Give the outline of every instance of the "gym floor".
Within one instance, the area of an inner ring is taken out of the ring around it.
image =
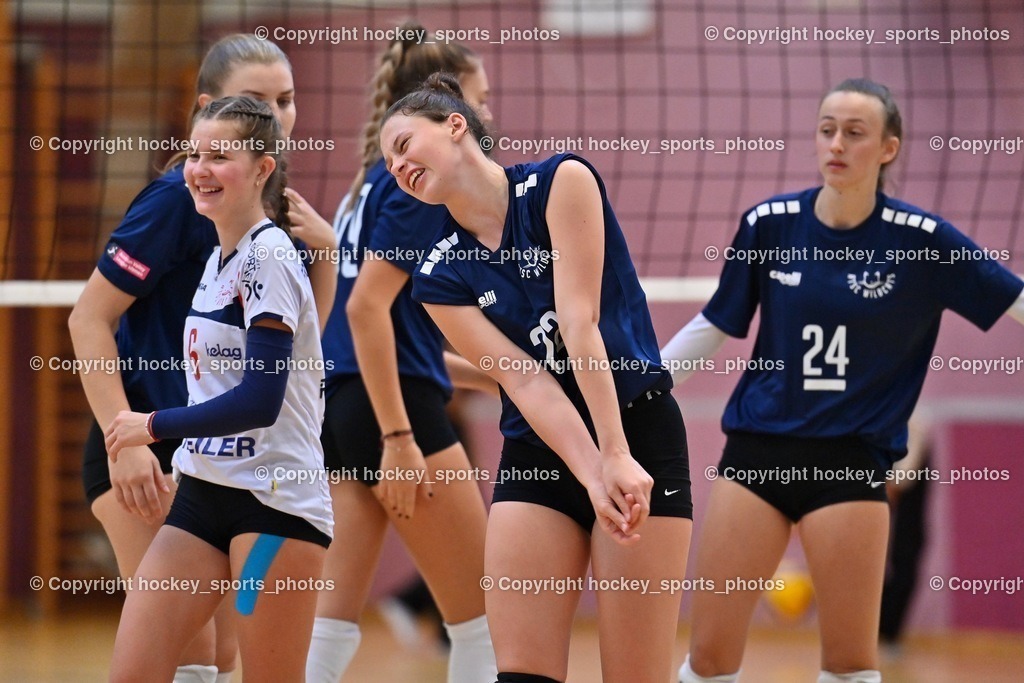
[[[34,619],[12,612],[0,616],[0,683],[88,683],[105,681],[119,613],[113,605],[98,605],[94,610],[65,613],[57,617]],[[963,683],[968,680],[989,683],[1018,683],[1024,674],[1024,640],[1017,635],[982,632],[959,632],[940,635],[913,635],[908,638],[899,657],[883,662],[882,671],[885,683]],[[346,683],[391,683],[397,681],[413,683],[443,683],[445,679],[445,657],[436,653],[415,653],[404,649],[396,642],[381,619],[371,611],[363,621],[363,643],[345,679]],[[742,683],[814,683],[818,669],[816,633],[809,627],[775,628],[758,627],[752,632],[744,664]],[[596,683],[601,680],[596,626],[592,621],[579,619],[573,636],[568,683]],[[678,637],[678,660],[683,660],[688,634],[684,624]],[[233,680],[242,681],[239,671]]]

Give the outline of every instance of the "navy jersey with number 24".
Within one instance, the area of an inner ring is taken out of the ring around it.
[[[1019,295],[1024,283],[942,218],[879,193],[873,213],[858,227],[842,230],[828,228],[815,217],[814,206],[820,188],[776,197],[746,212],[732,246],[727,249],[719,288],[702,313],[712,324],[733,337],[745,337],[758,304],[761,308],[761,320],[751,362],[730,399],[723,417],[723,430],[808,437],[859,436],[878,449],[883,460],[896,460],[906,451],[907,423],[921,390],[938,333],[942,310],[950,309],[987,331]]]

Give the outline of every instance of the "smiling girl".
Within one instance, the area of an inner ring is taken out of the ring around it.
[[[505,589],[507,581],[536,577],[568,577],[580,586],[591,560],[595,579],[630,577],[658,581],[684,575],[691,523],[690,487],[684,427],[667,372],[662,369],[649,312],[621,230],[596,169],[572,154],[502,169],[480,149],[486,131],[453,76],[434,73],[421,88],[392,105],[381,127],[381,147],[387,167],[403,191],[428,204],[443,204],[449,214],[434,239],[433,249],[415,270],[414,293],[454,347],[502,386],[501,430],[505,438],[486,535],[484,574],[498,582],[485,598],[501,683],[548,683],[566,680],[571,628],[581,590],[550,590],[528,595]],[[673,645],[681,595],[602,590],[597,596],[603,679],[608,682],[663,683],[671,674]]]
[[[115,463],[122,449],[150,444],[165,438],[184,438],[173,457],[180,484],[166,520],[143,559],[135,579],[159,582],[187,579],[198,583],[198,592],[135,589],[128,592],[114,649],[112,681],[168,680],[173,674],[176,658],[225,597],[219,587],[235,583],[239,645],[247,681],[303,680],[317,597],[314,590],[278,590],[282,584],[319,579],[333,524],[328,490],[322,478],[304,479],[297,475],[323,470],[319,433],[323,414],[323,369],[318,320],[309,279],[287,233],[265,217],[265,201],[283,194],[284,168],[274,153],[284,135],[269,106],[247,97],[230,97],[208,103],[195,118],[192,139],[195,149],[185,164],[184,177],[198,212],[214,222],[219,243],[207,263],[186,322],[184,339],[189,405],[146,413],[120,411],[105,433],[107,450]]]
[[[210,220],[198,213],[183,181],[183,154],[170,160],[163,174],[140,191],[105,246],[104,252],[68,320],[77,359],[126,358],[123,373],[81,373],[82,385],[95,418],[85,443],[82,472],[85,495],[111,543],[123,578],[132,577],[165,516],[176,488],[170,476],[172,455],[180,442],[173,440],[123,450],[116,464],[107,457],[101,425],[108,425],[121,409],[146,412],[184,404],[187,394],[184,372],[180,368],[180,343],[190,301],[181,293],[194,291],[218,237]],[[201,63],[197,77],[192,118],[209,101],[226,95],[245,95],[267,102],[288,137],[297,119],[295,88],[289,59],[277,45],[248,34],[230,34],[212,45]],[[238,650],[226,611],[183,651],[175,683],[220,683],[229,681]],[[310,265],[310,275],[323,320],[332,303],[337,280],[336,269],[329,261],[319,260]],[[293,235],[318,248],[334,246],[332,231],[320,232],[300,219],[305,202],[295,195],[288,209]]]

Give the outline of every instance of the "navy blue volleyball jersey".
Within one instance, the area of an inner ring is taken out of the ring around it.
[[[192,294],[196,290],[208,259],[219,240],[212,222],[198,214],[183,177],[183,166],[177,166],[152,182],[134,199],[121,222],[111,235],[97,266],[101,274],[117,288],[136,298],[121,318],[116,335],[118,353],[125,362],[122,368],[122,378],[128,402],[134,410],[144,412],[184,405],[188,398],[184,370],[181,365],[181,340]]]
[[[450,217],[432,253],[421,263],[414,276],[414,298],[424,303],[480,307],[484,315],[516,345],[541,364],[555,377],[593,432],[592,424],[559,333],[552,275],[558,256],[553,250],[545,214],[551,186],[558,164],[571,158],[584,164],[594,173],[600,189],[604,215],[604,261],[602,278],[599,327],[610,361],[616,365],[612,370],[618,399],[622,406],[648,391],[671,389],[671,375],[663,367],[646,300],[628,251],[625,238],[609,202],[603,182],[589,162],[572,154],[560,154],[542,162],[516,165],[505,169],[509,184],[509,204],[499,252],[492,253]],[[504,437],[544,445],[503,390],[501,428]]]
[[[978,246],[942,218],[879,193],[873,214],[862,225],[846,230],[829,229],[814,216],[814,204],[820,188],[772,198],[745,213],[731,247],[722,254],[726,259],[718,289],[702,313],[711,323],[733,337],[745,337],[756,308],[761,305],[760,325],[750,364],[727,404],[722,423],[723,429],[808,437],[859,436],[882,451],[889,463],[905,454],[908,420],[921,391],[945,308],[952,310],[987,331],[1020,294],[1024,283],[996,261],[985,258]]]
[[[323,348],[327,366],[327,394],[331,395],[343,377],[360,373],[345,308],[361,265],[366,258],[383,258],[411,275],[419,261],[432,245],[432,238],[448,214],[443,207],[431,206],[409,196],[398,187],[396,179],[387,172],[384,161],[380,160],[369,169],[353,210],[348,212],[348,195],[343,199],[334,221],[341,258],[336,298],[323,335]],[[452,388],[443,360],[443,336],[421,306],[412,299],[412,282],[410,278],[392,304],[391,313],[396,343],[399,375],[430,379],[450,395]]]

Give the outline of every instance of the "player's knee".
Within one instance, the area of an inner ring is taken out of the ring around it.
[[[543,675],[512,672],[498,672],[497,683],[561,683],[560,681]]]
[[[700,672],[702,676],[736,675],[736,667],[723,660],[721,654],[714,646],[709,644],[692,643],[687,660],[694,673]]]
[[[818,683],[881,683],[882,679],[880,672],[876,670],[862,670],[853,672],[841,674],[832,673],[828,671],[821,671],[818,678]]]
[[[711,676],[702,676],[697,674],[692,667],[691,662],[691,657],[688,656],[681,667],[678,674],[679,683],[734,683],[738,680],[739,671],[729,674],[722,674]],[[707,673],[714,670],[712,669],[701,668],[698,664],[699,668]]]

